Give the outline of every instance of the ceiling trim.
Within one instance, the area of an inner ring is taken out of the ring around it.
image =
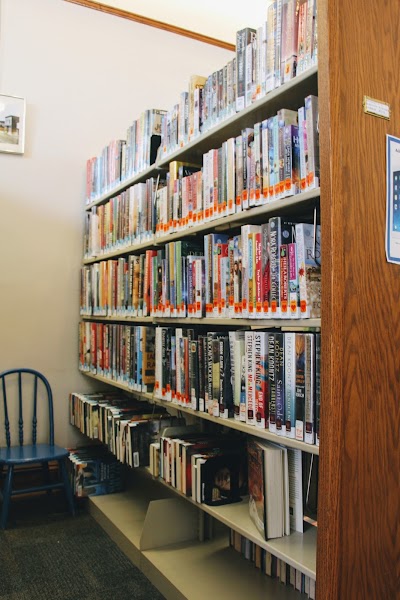
[[[130,20],[166,31],[225,49],[232,51],[235,51],[235,45],[229,43],[224,41],[173,25],[121,9],[114,7],[92,0],[64,0],[67,2],[73,3],[81,6]]]

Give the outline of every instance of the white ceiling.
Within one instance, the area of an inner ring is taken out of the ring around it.
[[[231,43],[236,43],[236,31],[245,27],[258,28],[265,20],[267,9],[267,0],[155,0],[101,0],[102,3],[187,29]]]

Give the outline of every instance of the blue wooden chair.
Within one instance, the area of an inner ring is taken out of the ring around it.
[[[0,519],[0,527],[5,530],[7,522],[11,496],[19,494],[25,494],[36,491],[48,491],[59,488],[64,489],[71,514],[75,515],[74,500],[65,464],[68,453],[66,449],[54,444],[54,423],[52,391],[48,380],[40,373],[34,370],[26,368],[8,370],[0,373],[0,410],[1,408],[1,392],[3,397],[4,417],[6,446],[0,448],[0,474],[6,469],[5,480],[2,491],[3,501]],[[33,487],[12,490],[14,469],[19,466],[38,464],[43,465],[44,484]],[[60,481],[50,482],[48,466],[50,461],[58,461]],[[37,443],[38,435],[38,423],[42,429],[48,429],[46,438],[48,443]],[[24,416],[32,421],[28,431],[24,431]],[[12,445],[12,437],[14,433],[18,439],[17,445]]]

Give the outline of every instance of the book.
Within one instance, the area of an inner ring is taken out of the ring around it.
[[[297,223],[295,227],[297,258],[299,287],[300,309],[300,314],[302,318],[319,318],[321,315],[321,240],[320,242],[321,230],[320,225],[315,225],[304,223]]]
[[[247,470],[245,467],[245,457],[244,450],[239,446],[235,451],[223,449],[214,454],[205,457],[197,474],[198,478],[200,477],[201,491],[201,502],[211,506],[218,506],[241,501],[243,495],[247,489]]]
[[[248,470],[249,511],[250,517],[257,529],[263,537],[266,537],[266,506],[264,494],[264,475],[265,471],[264,458],[264,452],[260,444],[255,441],[250,439],[247,444]]]
[[[289,520],[289,482],[287,458],[287,449],[281,446],[267,442],[251,439],[248,444],[249,494],[250,498],[249,507],[250,517],[266,540],[283,536],[290,533]],[[263,509],[261,509],[261,501],[263,501]],[[250,473],[253,478],[250,480]],[[258,489],[260,485],[262,489]]]

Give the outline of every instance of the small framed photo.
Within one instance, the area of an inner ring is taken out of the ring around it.
[[[25,128],[25,99],[18,97],[0,94],[0,152],[20,154],[24,154]]]

